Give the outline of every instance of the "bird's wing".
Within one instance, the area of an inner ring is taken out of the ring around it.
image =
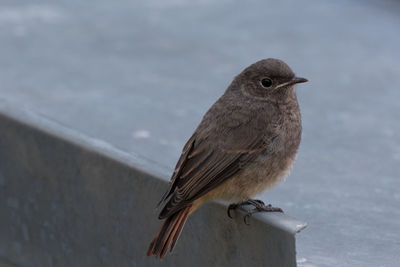
[[[174,191],[176,187],[176,183],[177,177],[179,177],[182,171],[184,164],[187,162],[189,153],[191,153],[192,152],[195,138],[195,135],[191,135],[193,136],[188,140],[183,149],[180,157],[176,165],[175,169],[173,173],[167,190],[161,199],[158,204],[158,206],[170,196]]]
[[[248,120],[241,124],[235,125],[234,120],[230,120],[229,125],[218,125],[220,131],[196,131],[186,144],[184,148],[175,170],[168,189],[161,202],[171,196],[171,197],[159,215],[160,219],[167,217],[186,206],[224,182],[238,172],[245,166],[263,153],[268,145],[265,136],[260,136],[260,132],[253,127],[265,127],[262,121],[253,118],[252,120]],[[209,135],[213,135],[211,139]]]

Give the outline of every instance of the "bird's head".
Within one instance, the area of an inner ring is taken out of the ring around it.
[[[235,78],[234,83],[241,91],[246,96],[263,100],[285,98],[288,94],[289,91],[293,90],[295,84],[300,83],[307,82],[308,79],[297,77],[286,63],[279,59],[267,58],[259,61],[249,66]]]

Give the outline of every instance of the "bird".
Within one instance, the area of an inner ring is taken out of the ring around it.
[[[230,218],[230,211],[244,205],[253,205],[254,209],[249,211],[247,217],[255,212],[264,211],[283,211],[279,208],[266,205],[260,200],[255,200],[251,198],[271,187],[288,175],[295,161],[301,138],[302,129],[300,112],[295,89],[297,83],[308,82],[305,78],[297,77],[288,65],[280,59],[268,58],[256,62],[243,70],[240,74],[235,77],[224,93],[210,108],[205,114],[195,131],[185,144],[170,181],[167,190],[157,205],[165,204],[157,218],[164,221],[161,227],[152,240],[147,251],[147,256],[152,256],[164,258],[169,248],[171,253],[189,216],[205,202],[215,199],[231,201],[227,211]]]

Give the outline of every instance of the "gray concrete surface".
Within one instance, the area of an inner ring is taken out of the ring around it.
[[[288,214],[309,222],[309,227],[298,236],[298,266],[395,266],[400,260],[399,206],[400,140],[399,136],[400,62],[400,3],[396,1],[360,1],[354,0],[326,1],[238,1],[184,0],[116,1],[27,1],[1,0],[0,5],[0,96],[14,105],[26,108],[81,132],[105,141],[119,149],[140,154],[171,169],[178,157],[182,146],[200,120],[202,115],[242,68],[261,58],[276,57],[286,60],[296,73],[309,79],[310,83],[299,86],[298,95],[303,114],[304,130],[298,161],[290,177],[262,198],[283,208]]]
[[[17,267],[15,265],[8,263],[10,262],[3,261],[1,258],[0,260],[0,267]]]
[[[226,206],[221,203],[211,203],[191,216],[173,254],[161,261],[145,255],[149,243],[160,225],[155,205],[168,184],[162,177],[162,168],[137,156],[124,153],[99,140],[87,137],[78,132],[47,120],[28,111],[21,111],[0,101],[0,176],[0,266],[12,264],[19,267],[106,266],[169,266],[173,267],[186,266],[202,267],[207,266],[255,266],[296,267],[295,233],[304,228],[304,224],[281,213],[260,213],[251,218],[248,227],[243,221],[243,212],[235,212],[233,221],[226,216]],[[161,172],[156,176],[142,171],[151,168],[152,173]]]

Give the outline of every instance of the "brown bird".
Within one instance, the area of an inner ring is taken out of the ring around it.
[[[270,187],[289,174],[291,168],[295,160],[301,137],[301,118],[294,85],[298,83],[307,82],[306,78],[297,78],[287,64],[280,60],[270,58],[256,62],[248,67],[236,77],[226,91],[207,112],[191,137],[187,142],[178,161],[167,190],[160,202],[168,201],[159,215],[159,219],[166,219],[148,248],[147,255],[163,258],[168,250],[172,251],[187,219],[198,207],[206,201],[213,199],[221,199],[238,203],[229,205],[228,212],[242,205],[252,205],[256,207],[247,214],[259,211],[281,211],[281,209],[272,207],[258,200],[252,200],[251,197]]]

